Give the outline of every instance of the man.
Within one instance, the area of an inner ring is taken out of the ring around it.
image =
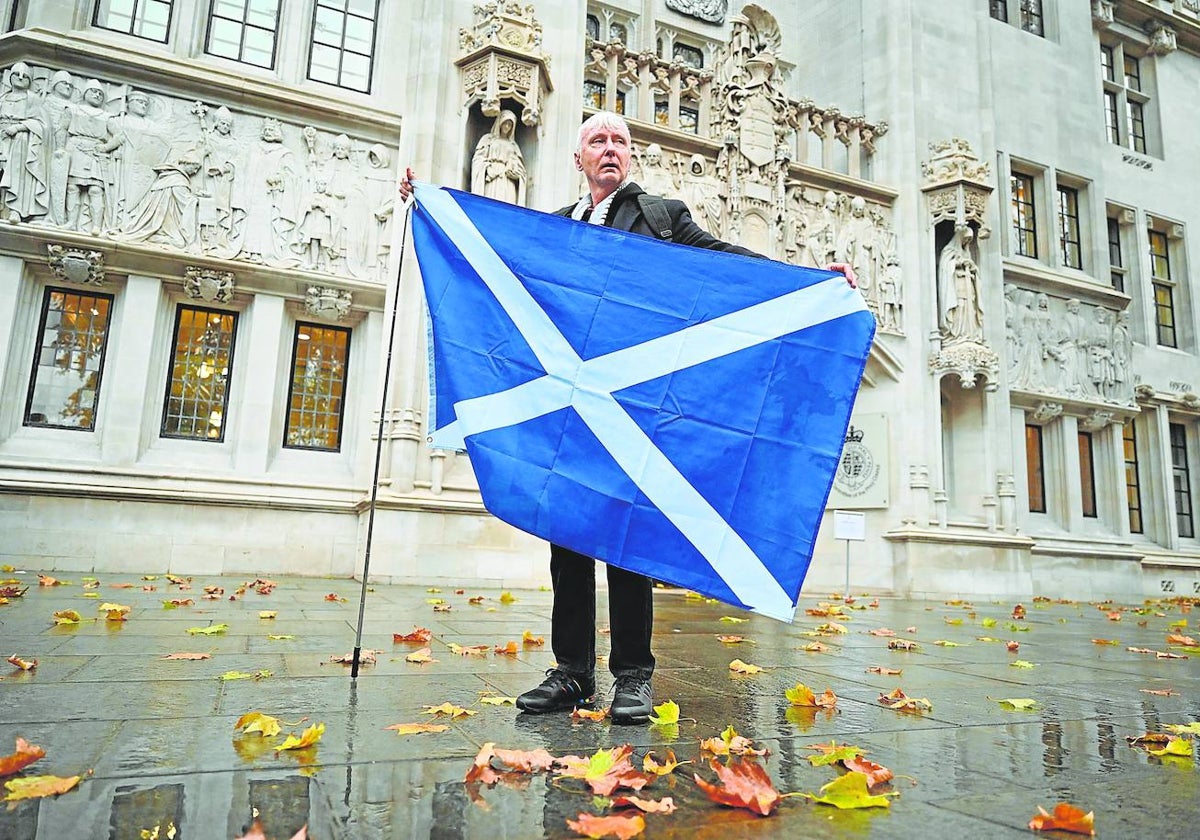
[[[556,211],[559,215],[687,245],[758,257],[762,255],[712,237],[694,222],[684,202],[648,196],[637,184],[628,180],[631,156],[631,134],[623,116],[599,111],[581,125],[573,161],[588,183],[588,192],[578,202]],[[553,595],[551,642],[556,662],[540,685],[518,696],[516,706],[525,713],[536,714],[569,709],[594,702],[596,653],[595,560],[561,546],[551,545],[551,572]],[[609,668],[615,679],[610,715],[615,724],[635,724],[647,721],[653,709],[651,678],[656,663],[651,651],[653,616],[652,581],[644,576],[608,564],[610,643]],[[411,194],[411,169],[399,187],[405,201]],[[853,271],[837,263],[829,268],[843,271],[853,286]]]

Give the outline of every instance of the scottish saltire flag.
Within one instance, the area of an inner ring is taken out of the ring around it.
[[[488,511],[526,532],[616,565],[790,622],[809,562],[874,330],[874,318],[841,275],[674,244],[513,206],[457,191],[417,183],[413,234],[431,320],[433,398],[430,445],[467,450]]]

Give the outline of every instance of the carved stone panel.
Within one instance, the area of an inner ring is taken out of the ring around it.
[[[720,24],[724,22],[728,7],[728,0],[665,0],[667,8],[680,13],[709,23]]]
[[[106,281],[104,273],[104,258],[101,252],[93,250],[85,250],[52,244],[47,244],[48,263],[55,276],[66,282],[97,286],[104,285]]]
[[[347,290],[339,290],[327,287],[311,286],[307,289],[304,303],[305,311],[310,316],[331,320],[337,322],[343,320],[349,312],[352,304],[352,293]]]
[[[542,48],[542,25],[535,17],[533,4],[523,5],[515,0],[501,0],[474,6],[475,21],[472,29],[460,29],[460,45],[462,57],[456,62],[462,71],[464,97],[468,103],[477,99],[484,115],[494,118],[500,116],[502,99],[514,100],[522,105],[521,121],[532,127],[540,122],[542,101],[552,87],[548,71],[550,59]]]
[[[211,303],[227,303],[232,300],[235,286],[235,277],[232,272],[209,269],[188,265],[185,269],[184,292],[189,298]]]

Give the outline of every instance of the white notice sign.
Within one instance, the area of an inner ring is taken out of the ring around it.
[[[835,539],[853,541],[865,541],[866,537],[865,518],[865,513],[845,510],[833,510],[832,514],[833,518],[833,535]]]

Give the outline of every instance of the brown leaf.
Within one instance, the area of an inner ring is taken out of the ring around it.
[[[727,644],[738,644],[747,641],[746,637],[739,635],[717,635],[716,638],[721,642]]]
[[[881,637],[895,637],[896,635],[895,631],[885,627],[877,628],[867,632],[871,635]]]
[[[736,733],[731,724],[718,736],[702,740],[700,746],[701,750],[710,752],[715,755],[766,755],[767,749],[755,749],[751,740]]]
[[[1192,647],[1196,647],[1199,643],[1192,637],[1179,634],[1168,634],[1165,642],[1169,645],[1178,645]]]
[[[383,650],[361,649],[359,657],[359,665],[374,665],[377,661],[377,656],[382,654]],[[339,664],[353,665],[354,656],[352,651],[342,655],[331,655],[328,662]]]
[[[884,675],[898,675],[902,674],[902,669],[894,669],[878,666],[872,666],[865,670],[868,673],[874,673]]]
[[[866,776],[868,787],[874,787],[889,781],[895,776],[892,771],[861,756],[843,759],[842,763],[849,771],[861,773]]]
[[[1017,604],[1013,607],[1012,614],[1012,618],[1016,620],[1022,620],[1026,618],[1026,608],[1021,604]]]
[[[672,797],[666,797],[661,800],[655,801],[627,795],[613,797],[612,803],[613,807],[634,807],[645,813],[653,813],[670,814],[677,810]]]
[[[414,627],[413,631],[407,634],[403,634],[393,633],[393,639],[394,643],[408,642],[409,643],[426,643],[430,641],[432,637],[432,633],[429,629],[421,627]]]
[[[438,661],[432,657],[430,648],[423,648],[405,657],[407,662],[422,664]]]
[[[919,649],[919,645],[915,641],[897,638],[890,641],[887,646],[889,650],[894,650],[909,651]]]
[[[694,781],[712,801],[732,807],[744,808],[766,817],[777,807],[781,799],[779,793],[774,789],[766,772],[754,761],[744,759],[725,765],[710,759],[710,767],[717,775],[719,784],[713,784],[694,773]]]
[[[519,650],[516,641],[509,641],[506,645],[500,646],[499,645],[494,648],[494,652],[499,655],[506,655],[515,656],[519,654]]]
[[[174,653],[160,657],[165,660],[204,660],[212,658],[210,653],[197,653],[181,652],[179,653]]]
[[[1035,831],[1048,830],[1058,830],[1087,835],[1094,836],[1094,812],[1085,813],[1080,809],[1068,803],[1059,803],[1054,809],[1052,814],[1038,806],[1038,814],[1033,817],[1029,824],[1030,829]]]
[[[641,834],[645,827],[644,818],[639,814],[625,816],[619,815],[597,816],[581,811],[576,820],[566,820],[567,826],[581,836],[598,840],[605,838],[614,838],[614,840],[628,840]]]
[[[1165,733],[1147,733],[1137,736],[1125,736],[1131,746],[1144,746],[1166,744],[1170,742],[1171,736]]]
[[[7,659],[8,662],[18,668],[24,671],[35,670],[38,664],[38,659],[25,660],[14,654]]]
[[[533,646],[540,646],[544,645],[545,641],[544,637],[540,637],[534,636],[530,630],[525,630],[522,639],[523,644]]]
[[[482,746],[464,780],[468,783],[475,781],[490,784],[498,780],[500,775],[492,766],[493,759],[510,770],[525,773],[531,773],[547,770],[554,764],[555,758],[544,749],[525,751],[496,748],[494,742],[488,742]]]
[[[61,581],[53,577],[47,575],[39,574],[39,586],[54,586],[61,585]]]
[[[1017,652],[1019,649],[1019,642],[1015,641],[1008,641],[1006,644],[1006,648],[1008,652]]]
[[[486,656],[489,651],[489,645],[480,645],[464,646],[454,643],[449,643],[449,649],[454,654],[462,656],[475,656],[479,657]]]
[[[578,721],[582,720],[597,721],[603,721],[608,717],[609,711],[607,707],[602,709],[589,709],[581,707],[575,707],[570,715],[572,719]]]
[[[650,777],[634,768],[631,761],[632,746],[628,744],[607,750],[601,749],[588,758],[572,755],[553,760],[560,776],[582,779],[597,796],[609,796],[620,787],[638,791],[651,781]]]
[[[895,710],[902,711],[923,712],[932,711],[932,704],[925,698],[910,698],[899,687],[892,691],[879,696],[879,702],[884,705]]]
[[[44,749],[39,746],[29,744],[26,740],[18,736],[15,740],[15,751],[12,755],[0,757],[0,777],[14,774],[46,755]]]
[[[0,588],[0,597],[9,598],[18,598],[23,596],[27,591],[29,587],[21,587],[14,585],[7,585]]]
[[[448,612],[452,610],[452,605],[448,604],[438,604],[433,606],[433,612]]]

